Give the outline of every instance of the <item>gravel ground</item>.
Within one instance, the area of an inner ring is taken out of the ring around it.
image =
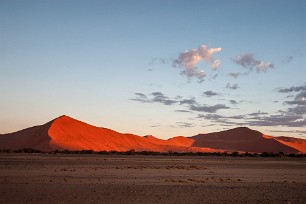
[[[113,155],[89,155],[7,154],[1,153],[0,158],[0,203],[126,203],[306,203],[306,158],[275,158],[221,157],[171,156],[139,156],[129,155],[125,156]]]

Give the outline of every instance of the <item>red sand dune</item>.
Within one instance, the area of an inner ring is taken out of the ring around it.
[[[256,152],[273,152],[296,153],[301,152],[306,153],[306,149],[301,146],[298,148],[294,147],[291,142],[286,143],[278,141],[277,137],[266,136],[259,132],[245,127],[236,128],[224,131],[206,134],[200,134],[192,137],[195,141],[192,146],[197,147],[203,147],[203,146],[211,148],[222,149],[230,151]]]
[[[74,119],[67,116],[62,116],[41,126],[37,126],[12,133],[0,135],[0,149],[13,149],[32,148],[44,151],[59,150],[83,150],[106,151],[128,151],[132,149],[139,151],[151,151],[166,152],[170,151],[185,152],[214,152],[231,151],[254,152],[273,152],[296,153],[301,152],[306,154],[306,140],[287,137],[274,137],[263,135],[262,133],[246,128],[237,128],[220,132],[205,134],[201,134],[191,137],[186,137],[180,136],[171,138],[167,140],[158,139],[152,136],[147,136],[143,137],[131,134],[123,134],[109,129],[96,127]]]
[[[184,139],[176,138],[168,140],[153,139],[153,137],[143,137],[131,134],[122,134],[112,130],[104,128],[99,128],[74,119],[67,116],[62,116],[44,125],[23,130],[15,133],[6,134],[0,136],[0,149],[10,149],[33,148],[44,151],[57,150],[83,150],[106,151],[128,151],[132,149],[139,151],[149,151],[166,152],[170,151],[185,152],[210,152],[223,151],[207,148],[195,147],[191,147],[191,139],[185,138],[185,140],[189,141],[188,145],[180,145]]]
[[[301,152],[306,153],[306,140],[298,138],[291,137],[287,137],[281,136],[283,137],[274,137],[274,139],[283,144],[291,147],[295,149],[296,149]]]

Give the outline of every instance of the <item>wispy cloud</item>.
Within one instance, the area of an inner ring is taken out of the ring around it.
[[[175,104],[186,107],[187,109],[174,110],[177,112],[193,112],[191,111],[201,112],[214,113],[222,109],[229,109],[231,108],[223,104],[208,105],[206,104],[200,105],[202,104],[198,103],[194,97],[192,97],[188,99],[184,99],[180,97],[176,99],[172,99],[164,95],[163,93],[159,92],[154,92],[148,95],[141,93],[135,93],[135,98],[129,99],[132,100],[137,101],[143,103],[160,103],[164,105],[173,105]]]
[[[182,68],[181,74],[185,75],[189,78],[191,78],[195,77],[199,79],[199,81],[203,81],[203,80],[206,75],[205,71],[203,70],[198,70],[197,66],[195,65],[201,61],[204,61],[210,64],[211,69],[216,70],[217,70],[220,64],[220,60],[218,59],[214,59],[213,56],[216,53],[221,51],[223,49],[219,48],[210,48],[206,45],[202,45],[197,49],[193,49],[179,54],[178,58],[173,60],[173,67],[177,67]]]
[[[188,113],[191,111],[185,110],[175,110],[175,112]]]
[[[291,62],[294,58],[293,56],[288,56],[287,58],[282,61],[282,63],[287,64]]]
[[[303,115],[306,114],[306,106],[304,103],[303,105],[299,105],[289,108],[288,109],[289,112],[295,114],[299,115]]]
[[[244,119],[245,117],[244,115],[240,115],[228,116],[224,116],[216,114],[208,114],[204,115],[202,114],[198,114],[198,118],[203,118],[215,121],[217,121],[221,119]]]
[[[291,106],[285,110],[278,110],[279,114],[270,115],[270,114],[263,112],[261,112],[249,114],[250,117],[248,123],[249,125],[260,126],[275,126],[298,127],[305,127],[306,125],[306,121],[304,116],[306,113],[306,85],[301,85],[303,86],[292,86],[288,88],[282,88],[278,90],[278,92],[283,93],[287,93],[298,92],[295,96],[291,101],[285,101],[283,104]]]
[[[154,97],[153,98],[152,101],[155,102],[161,103],[165,105],[171,105],[175,103],[177,103],[177,101],[173,100],[170,99],[163,94],[164,93],[158,92],[154,92],[150,94]]]
[[[256,116],[250,117],[247,113],[246,115],[224,116],[216,114],[211,114],[203,115],[199,114],[197,118],[202,118],[213,121],[213,122],[223,124],[228,124],[238,126],[236,125],[242,126],[240,125],[247,126],[276,126],[297,127],[302,127],[306,126],[306,121],[302,116],[298,115],[292,115],[284,114],[274,115],[260,116]]]
[[[228,83],[225,88],[233,90],[235,90],[239,88],[238,84],[234,83],[236,84],[232,84]]]
[[[236,79],[243,74],[239,72],[231,72],[227,74],[227,75]]]
[[[186,122],[176,122],[176,123],[179,127],[186,128],[194,127],[194,124]]]
[[[161,58],[156,58],[152,59],[149,63],[149,65],[153,65],[168,64],[169,62],[169,60]]]
[[[211,91],[207,91],[203,92],[203,95],[207,97],[217,96],[218,94],[218,93]]]
[[[306,131],[296,130],[266,130],[269,132],[273,132],[288,133],[295,133],[306,134]]]
[[[215,105],[192,105],[190,106],[190,110],[201,112],[215,113],[216,112],[219,110],[223,109],[227,109],[231,108],[223,104],[217,104]]]
[[[210,80],[216,80],[216,79],[219,75],[220,74],[216,74],[212,76],[211,76]]]
[[[297,127],[302,127],[306,125],[306,120],[300,115],[278,114],[280,115],[273,115],[261,117],[255,117],[250,121],[248,121],[248,124],[254,126],[278,126]]]
[[[177,103],[177,101],[170,99],[162,93],[160,92],[154,92],[149,95],[154,96],[150,98],[148,98],[148,96],[142,93],[135,93],[136,97],[137,98],[132,98],[131,100],[137,101],[143,103],[160,103],[166,105],[171,105],[175,103]]]
[[[274,68],[274,64],[270,63],[271,62],[266,62],[262,60],[255,59],[253,55],[251,54],[241,54],[243,55],[239,55],[235,57],[234,56],[233,62],[237,64],[242,66],[242,67],[246,68],[250,71],[254,70],[254,69],[258,72],[264,72],[268,69],[270,68]]]
[[[150,103],[151,102],[147,97],[145,94],[141,93],[135,93],[136,97],[136,98],[129,99],[132,100],[137,101],[143,103]]]
[[[280,88],[278,91],[278,92],[283,93],[298,92],[304,90],[306,90],[306,83],[305,85],[299,86],[292,86],[288,88]]]
[[[239,103],[235,100],[229,100],[229,102],[233,105],[237,105]]]
[[[289,105],[288,112],[289,114],[300,115],[305,115],[306,113],[306,82],[305,85],[297,86],[292,86],[288,88],[283,88],[278,90],[278,92],[282,93],[286,93],[299,92],[294,96],[293,96],[292,100],[286,101],[284,103],[285,105]],[[288,96],[287,96],[286,98],[292,98]]]
[[[285,101],[285,104],[292,105],[302,105],[306,106],[306,91],[302,91],[296,95],[293,101]]]
[[[257,112],[256,112],[248,114],[250,116],[257,116],[255,117],[262,115],[266,115],[269,113],[265,112],[261,112],[260,110]]]
[[[183,99],[179,101],[179,102],[180,105],[184,104],[191,105],[197,104],[196,100],[194,99],[196,98],[191,98],[189,99]]]
[[[220,60],[218,59],[216,60],[214,60],[212,64],[211,62],[211,67],[213,70],[217,70],[220,64]]]

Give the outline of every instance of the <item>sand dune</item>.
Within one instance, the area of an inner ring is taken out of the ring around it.
[[[124,134],[105,128],[99,128],[74,119],[67,116],[62,116],[44,125],[30,128],[14,133],[6,134],[0,136],[0,148],[5,149],[35,148],[43,151],[58,150],[83,150],[106,151],[127,151],[131,150],[142,151],[147,151],[166,152],[170,151],[187,152],[210,152],[223,151],[208,148],[198,147],[191,147],[190,139],[180,137],[167,140],[162,140],[157,138],[153,139],[153,137],[143,137],[131,134]],[[183,143],[184,139],[190,142],[188,143]]]
[[[291,153],[306,152],[306,148],[300,148],[298,149],[290,145],[288,145],[292,143],[290,141],[287,145],[283,142],[279,142],[275,137],[266,136],[259,132],[245,127],[240,127],[229,130],[214,133],[204,134],[200,134],[192,137],[195,141],[192,146],[199,147],[205,146],[206,147],[213,148],[222,149],[230,151],[256,152],[278,152]]]
[[[13,133],[0,135],[0,149],[10,149],[33,148],[43,151],[62,150],[83,150],[106,151],[127,151],[131,150],[140,151],[149,151],[166,152],[170,151],[185,152],[217,152],[230,151],[253,152],[273,152],[296,153],[301,152],[306,154],[306,140],[287,137],[273,137],[265,135],[257,131],[242,127],[224,131],[206,134],[201,134],[191,137],[187,137],[179,136],[164,140],[151,136],[139,136],[131,134],[124,134],[105,128],[96,127],[77,120],[67,116],[62,116],[42,125],[29,128]]]
[[[283,144],[291,147],[295,149],[296,149],[301,152],[306,153],[306,140],[298,138],[290,137],[275,137],[272,139],[274,139]]]

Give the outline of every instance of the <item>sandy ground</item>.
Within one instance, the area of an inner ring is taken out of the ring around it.
[[[22,154],[2,154],[0,156],[0,203],[137,203],[306,203],[306,158],[255,158],[217,157],[173,156],[127,156],[105,155],[74,155]]]

